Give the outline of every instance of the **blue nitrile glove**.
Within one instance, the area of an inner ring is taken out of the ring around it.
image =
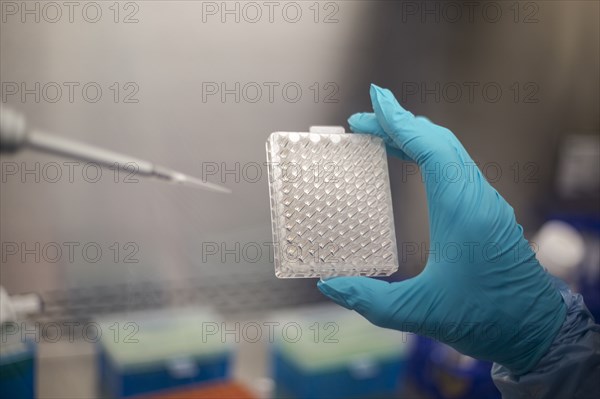
[[[566,308],[550,277],[537,261],[515,218],[513,209],[486,180],[461,144],[451,131],[403,109],[390,91],[372,85],[370,90],[374,113],[357,113],[348,120],[353,132],[369,133],[383,138],[392,154],[418,163],[426,186],[430,226],[430,239],[432,251],[424,270],[414,278],[394,283],[363,277],[339,277],[319,282],[318,287],[327,296],[344,307],[356,310],[375,325],[428,336],[448,344],[464,354],[498,363],[517,375],[525,373],[535,365],[549,347],[565,319]]]

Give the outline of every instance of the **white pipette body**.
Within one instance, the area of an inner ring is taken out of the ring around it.
[[[14,152],[25,147],[41,151],[97,164],[103,166],[136,173],[142,176],[152,176],[175,183],[201,188],[215,192],[226,193],[232,192],[228,188],[186,175],[154,164],[150,162],[68,139],[63,138],[35,129],[28,130],[23,116],[13,110],[6,107],[0,107],[0,151],[5,152]]]

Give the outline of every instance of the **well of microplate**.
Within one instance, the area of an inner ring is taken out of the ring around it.
[[[398,261],[387,160],[385,146],[381,139],[370,135],[344,133],[343,128],[318,127],[306,132],[276,132],[271,134],[266,142],[272,224],[275,273],[278,278],[298,278],[358,275],[365,276],[387,276],[398,270]]]

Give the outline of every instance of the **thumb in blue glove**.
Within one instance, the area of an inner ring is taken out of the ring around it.
[[[453,133],[403,109],[390,91],[372,85],[370,92],[374,113],[355,114],[348,121],[353,132],[377,135],[384,140],[391,154],[418,163],[426,188],[430,226],[430,245],[439,254],[430,257],[423,271],[414,278],[394,283],[363,277],[338,277],[317,283],[321,292],[342,306],[355,310],[376,325],[427,336],[448,344],[464,354],[504,365],[517,375],[525,373],[535,365],[547,350],[564,321],[566,308],[550,277],[537,261],[510,206],[486,180]],[[450,177],[448,170],[455,171]]]

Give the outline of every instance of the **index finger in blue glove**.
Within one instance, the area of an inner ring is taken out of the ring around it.
[[[375,85],[371,85],[370,94],[376,117],[383,130],[388,134],[397,146],[401,150],[412,159],[421,167],[426,167],[430,164],[438,162],[446,163],[459,161],[470,160],[464,149],[453,134],[446,128],[433,124],[427,118],[416,117],[410,112],[404,109],[389,90],[381,88]]]
[[[364,133],[373,135],[381,138],[384,142],[388,153],[403,160],[411,160],[408,156],[401,151],[392,139],[383,129],[379,123],[374,113],[355,113],[348,120],[351,130],[355,133]]]
[[[430,210],[437,212],[456,208],[456,204],[467,199],[472,199],[487,189],[487,182],[462,145],[450,130],[434,124],[425,118],[415,116],[410,112],[402,108],[392,93],[375,85],[371,85],[370,94],[376,117],[380,125],[399,148],[419,165],[426,188]]]

